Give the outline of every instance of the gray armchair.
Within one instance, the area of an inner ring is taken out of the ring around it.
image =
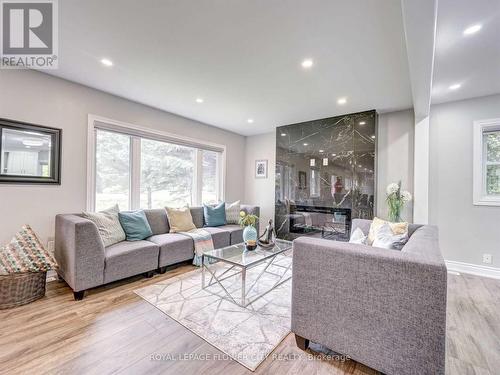
[[[435,226],[410,225],[410,238],[402,251],[382,249],[373,247],[306,237],[295,239],[293,246],[292,310],[292,330],[295,334],[298,346],[305,350],[310,340],[323,345],[336,352],[347,355],[357,361],[386,374],[404,375],[409,374],[444,374],[445,366],[446,310],[447,286],[447,270],[438,245],[438,232]],[[352,230],[359,227],[367,234],[371,222],[367,220],[353,220]]]

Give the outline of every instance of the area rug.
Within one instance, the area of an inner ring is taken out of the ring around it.
[[[290,333],[291,280],[289,280],[257,300],[245,308],[239,306],[224,298],[225,294],[222,288],[216,284],[210,286],[206,289],[201,289],[201,270],[197,270],[136,290],[135,293],[203,339],[253,372],[259,365],[279,344]],[[272,286],[283,272],[283,268],[270,266],[267,271],[259,280],[250,291],[250,299]],[[241,276],[238,274],[221,281],[225,288],[234,295],[239,296],[241,292]],[[247,271],[247,289],[251,286],[263,269],[263,265]],[[274,263],[286,267],[291,263],[292,257],[283,256]],[[219,263],[211,266],[220,274],[228,267]],[[291,276],[291,268],[286,275]],[[206,276],[208,282],[209,278],[208,272]]]

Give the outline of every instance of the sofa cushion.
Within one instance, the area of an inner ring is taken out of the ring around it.
[[[398,235],[404,235],[408,238],[408,226],[409,226],[407,222],[400,222],[396,223],[383,220],[379,218],[375,217],[371,223],[368,235],[368,239],[367,244],[372,245],[376,237],[378,232],[383,225],[386,224],[389,226],[393,234]]]
[[[377,247],[386,249],[390,249],[401,250],[407,241],[408,239],[408,233],[406,232],[399,234],[395,234],[392,230],[388,223],[382,225],[378,231],[377,230],[376,236],[372,244],[373,247]]]
[[[204,227],[206,228],[202,228],[211,234],[214,247],[216,249],[228,246],[230,245],[230,231],[221,228],[224,228],[222,227]]]
[[[142,240],[149,237],[153,234],[144,212],[143,210],[139,210],[135,211],[125,211],[119,212],[119,219],[122,226],[126,234],[126,241],[133,241]]]
[[[194,224],[190,209],[188,207],[178,208],[174,208],[166,207],[167,215],[170,227],[170,233],[185,232],[189,231],[196,228],[195,224]]]
[[[229,232],[230,236],[230,245],[241,243],[243,242],[243,236],[242,238],[243,233],[243,229],[241,226],[237,225],[226,225],[218,227],[218,228],[223,230]]]
[[[198,228],[202,228],[204,225],[204,216],[203,207],[191,207],[190,210],[194,225]]]
[[[110,246],[105,249],[104,283],[110,282],[135,275],[158,268],[159,247],[154,243],[143,240],[130,242],[126,240]]]
[[[225,207],[226,213],[226,223],[229,224],[239,224],[240,214],[240,202],[239,200],[229,204],[226,203]]]
[[[155,235],[148,238],[148,240],[158,245],[160,249],[159,252],[159,259],[158,266],[162,267],[192,259],[194,255],[194,243],[191,237],[177,233],[168,233],[166,234]]]
[[[94,212],[83,212],[82,215],[85,218],[92,221],[97,227],[104,246],[109,246],[120,242],[125,240],[126,236],[124,231],[121,225],[118,217],[119,209],[118,204],[108,209],[96,213]]]
[[[350,238],[349,243],[359,244],[366,245],[367,237],[368,236],[364,234],[361,228],[357,227],[351,234]]]
[[[221,226],[226,224],[226,218],[225,203],[223,202],[215,206],[205,205],[203,206],[204,214],[205,225],[211,227]]]
[[[168,220],[166,210],[162,208],[163,209],[145,209],[144,212],[152,231],[152,234],[155,235],[167,233],[170,231],[169,223]]]

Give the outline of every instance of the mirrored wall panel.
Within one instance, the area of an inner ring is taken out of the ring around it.
[[[61,130],[9,120],[0,119],[0,182],[7,183],[60,183],[60,150]]]
[[[363,112],[284,126],[277,127],[276,157],[275,221],[278,237],[290,240],[305,235],[341,240],[348,239],[352,218],[373,218],[375,197],[375,167],[377,115],[375,111]]]

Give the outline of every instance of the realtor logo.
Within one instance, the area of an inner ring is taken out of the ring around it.
[[[24,69],[28,68],[39,69],[56,69],[58,60],[57,15],[57,0],[0,0],[0,17],[2,24],[1,30],[0,68],[9,69]]]

